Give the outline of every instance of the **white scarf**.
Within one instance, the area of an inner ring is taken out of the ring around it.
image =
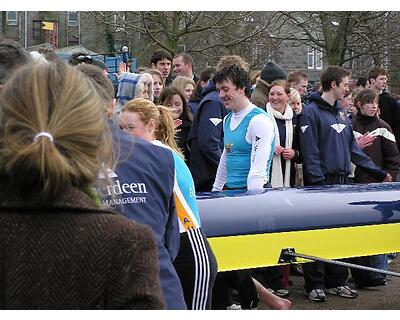
[[[271,107],[269,102],[266,107],[267,111],[271,116],[272,121],[273,121],[276,139],[276,146],[280,145],[279,131],[277,125],[275,118],[285,120],[286,137],[285,144],[285,148],[291,148],[293,140],[293,128],[292,124],[293,112],[292,108],[287,104],[285,108],[284,115]],[[277,155],[274,153],[273,157],[271,177],[271,187],[290,187],[290,171],[291,160],[285,160],[285,177],[283,177],[282,169],[281,164],[281,154]]]

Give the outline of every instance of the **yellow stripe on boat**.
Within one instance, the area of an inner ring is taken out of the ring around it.
[[[296,252],[308,255],[331,259],[335,259],[370,255],[393,252],[400,252],[400,223],[394,223],[392,224],[385,224],[312,230],[246,235],[208,238],[218,263],[218,271],[225,271],[260,267],[277,265],[282,249],[289,248],[294,248]],[[297,262],[308,262],[308,260],[298,259]]]

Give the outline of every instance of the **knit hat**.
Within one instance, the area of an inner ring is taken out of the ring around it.
[[[261,72],[260,78],[268,83],[272,83],[274,81],[278,79],[282,79],[285,80],[286,78],[286,74],[284,70],[278,65],[272,61],[268,61],[264,67]]]

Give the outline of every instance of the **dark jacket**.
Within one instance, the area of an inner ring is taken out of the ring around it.
[[[172,263],[179,251],[179,227],[175,207],[173,192],[175,168],[172,152],[165,148],[161,148],[139,138],[135,139],[110,123],[113,134],[115,150],[119,160],[116,168],[112,175],[113,186],[98,186],[97,193],[102,196],[103,204],[113,208],[129,218],[151,227],[154,232],[157,241],[160,271],[161,285],[166,303],[168,309],[186,309],[180,280]]]
[[[391,95],[386,92],[382,92],[379,96],[378,104],[380,109],[380,118],[386,122],[391,128],[395,137],[398,148],[400,151],[400,106],[398,102]]]
[[[191,159],[191,154],[190,149],[188,145],[188,138],[190,130],[192,125],[192,121],[182,115],[179,119],[181,119],[182,120],[182,124],[178,127],[179,131],[176,134],[176,141],[178,146],[183,153],[185,160],[185,162],[189,167]]]
[[[201,97],[199,98],[191,98],[188,103],[190,109],[194,117],[195,113],[196,114],[199,107],[200,101],[201,101]]]
[[[100,209],[88,195],[72,187],[66,187],[61,196],[45,206],[37,206],[22,198],[15,190],[15,185],[2,175],[0,186],[0,309],[160,309],[164,307],[158,272],[157,250],[155,241],[151,231],[148,227],[129,220],[114,212]]]
[[[314,93],[309,96],[310,103],[303,111],[303,115],[300,119],[300,141],[304,174],[307,184],[324,184],[328,176],[340,176],[347,177],[351,171],[351,162],[364,169],[371,175],[380,181],[385,180],[386,172],[377,167],[365,153],[360,149],[355,141],[351,123],[345,112],[336,100],[334,107],[322,99],[320,93]]]
[[[222,121],[227,113],[226,107],[220,99],[214,82],[209,80],[209,84],[203,89],[203,97],[199,105],[199,108],[194,118],[191,130],[189,134],[188,141],[191,152],[191,161],[189,167],[193,177],[197,191],[211,191],[211,188],[202,189],[204,185],[210,186],[214,182],[217,169],[223,149],[223,125]]]
[[[396,142],[390,126],[383,120],[375,116],[376,117],[364,116],[359,111],[352,121],[354,134],[357,135],[361,135],[367,132],[374,133],[377,137],[371,146],[367,146],[363,150],[372,160],[377,166],[390,173],[395,180],[400,169],[400,157]],[[372,177],[361,168],[356,167],[354,182],[364,183],[381,182]]]
[[[165,85],[166,87],[171,85],[174,79],[174,78],[170,73],[165,80]]]

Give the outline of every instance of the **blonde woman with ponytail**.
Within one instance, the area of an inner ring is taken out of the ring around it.
[[[174,139],[175,131],[172,112],[170,108],[155,105],[150,101],[143,99],[134,99],[123,106],[120,116],[120,127],[135,137],[139,137],[159,146],[168,148],[172,151],[175,164],[175,178],[174,193],[180,232],[180,247],[178,255],[174,261],[174,265],[181,282],[188,310],[211,309],[211,293],[217,270],[216,260],[205,236],[201,229],[201,222],[196,201],[195,187],[192,176]]]
[[[1,288],[0,309],[159,309],[164,307],[159,280],[156,247],[153,235],[148,228],[128,220],[113,212],[99,208],[91,188],[101,168],[113,168],[111,137],[105,120],[104,105],[93,86],[83,74],[62,62],[28,65],[19,69],[5,84],[0,95],[0,253]]]

